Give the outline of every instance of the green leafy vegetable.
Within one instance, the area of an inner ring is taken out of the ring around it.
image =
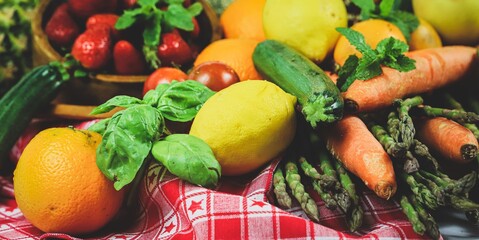
[[[143,102],[139,99],[134,97],[123,95],[113,97],[106,102],[94,108],[90,114],[93,115],[99,114],[106,113],[112,110],[116,107],[122,107],[126,108],[135,105],[140,104]]]
[[[191,80],[188,80],[180,83],[175,81],[169,84],[167,89],[165,87],[158,89],[163,91],[159,97],[155,105],[165,118],[172,121],[185,122],[192,120],[203,105],[215,92],[199,82]]]
[[[114,181],[114,187],[118,190],[131,182],[140,168],[146,158],[149,154],[154,141],[158,140],[164,129],[164,119],[158,110],[148,105],[136,105],[116,113],[110,120],[103,134],[103,139],[97,150],[97,164],[99,168],[108,179]]]
[[[353,3],[361,9],[360,15],[362,20],[371,19],[369,18],[382,19],[391,22],[399,28],[408,41],[411,34],[419,25],[419,21],[417,17],[413,14],[407,11],[403,11],[399,9],[401,1],[393,0],[382,0],[377,6],[374,2],[374,0],[352,0]]]
[[[172,173],[182,179],[198,185],[211,188],[216,186],[221,174],[221,166],[215,158],[211,148],[202,140],[189,134],[173,134],[160,141],[155,142],[152,149],[152,154],[154,158],[160,162]]]
[[[138,0],[138,7],[126,11],[120,16],[115,25],[115,28],[121,30],[133,27],[143,27],[143,41],[144,43],[143,50],[146,61],[155,69],[161,66],[161,63],[156,53],[156,50],[160,42],[161,33],[164,31],[168,32],[175,28],[181,29],[187,31],[192,31],[194,27],[192,18],[200,14],[203,9],[201,3],[197,2],[186,8],[183,5],[184,0]],[[167,8],[163,9],[159,8],[160,4],[167,4]]]
[[[194,118],[199,110],[214,92],[199,82],[191,80],[180,82],[174,81],[169,84],[161,84],[155,89],[148,92],[142,100],[128,96],[116,96],[94,109],[91,114],[99,114],[108,112],[117,107],[126,108],[117,112],[111,118],[103,119],[93,125],[88,129],[100,133],[103,137],[102,141],[97,150],[97,164],[100,169],[109,179],[113,181],[116,189],[120,189],[133,181],[139,170],[152,149],[153,143],[159,141],[160,137],[166,134],[164,122],[164,118],[174,121],[189,121]],[[189,169],[180,174],[200,175],[187,178],[182,175],[186,180],[193,179],[194,183],[206,186],[211,186],[218,181],[219,176],[212,173],[194,172],[188,172],[189,170],[212,171],[211,156],[207,157],[212,151],[189,137],[182,137],[194,151],[196,155],[202,157],[197,160],[193,160]],[[202,168],[197,166],[202,164],[207,167]],[[174,141],[176,137],[170,138],[166,137]],[[194,162],[199,161],[204,163]]]
[[[406,43],[391,37],[383,40],[378,43],[376,49],[372,49],[365,41],[364,36],[360,33],[349,28],[337,28],[337,31],[344,35],[348,40],[363,56],[360,58],[354,55],[349,56],[344,65],[339,69],[337,85],[342,92],[346,91],[355,80],[367,80],[378,76],[382,73],[381,64],[399,71],[406,72],[415,69],[415,61],[402,54],[408,51],[409,47]]]

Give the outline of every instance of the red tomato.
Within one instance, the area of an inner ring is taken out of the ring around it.
[[[158,84],[170,83],[174,80],[181,81],[183,81],[187,79],[187,75],[181,70],[176,68],[170,67],[163,67],[159,68],[150,75],[144,83],[143,94],[144,95],[150,90],[155,89]]]
[[[227,65],[223,63],[215,61],[209,61],[201,64],[193,68],[189,74],[188,79],[195,80],[202,83],[212,90],[217,91],[221,90],[231,85],[240,81],[238,76],[234,69]]]

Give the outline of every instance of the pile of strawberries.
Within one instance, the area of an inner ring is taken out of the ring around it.
[[[54,48],[63,53],[70,53],[86,69],[90,71],[111,73],[121,75],[146,75],[151,72],[142,50],[142,32],[135,29],[117,30],[115,25],[123,11],[137,7],[137,0],[67,0],[56,8],[45,26],[45,32],[50,42]],[[157,55],[163,66],[180,66],[190,64],[197,54],[198,48],[193,41],[198,38],[200,30],[197,20],[193,17],[192,21],[195,27],[192,32],[185,32],[181,30],[173,29],[173,31],[161,33],[161,41],[157,49]],[[187,0],[182,4],[187,6],[192,3]]]

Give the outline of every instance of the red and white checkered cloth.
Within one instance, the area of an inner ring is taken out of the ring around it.
[[[211,190],[189,184],[167,173],[165,169],[154,162],[150,165],[140,186],[136,210],[124,211],[106,227],[92,235],[83,236],[84,239],[308,239],[312,238],[331,239],[423,239],[428,237],[418,235],[413,231],[412,227],[396,202],[381,200],[361,184],[357,184],[361,197],[361,203],[364,210],[364,218],[363,225],[359,231],[354,233],[348,232],[344,215],[339,212],[328,210],[314,191],[309,191],[318,204],[321,216],[319,224],[309,220],[298,204],[286,211],[275,206],[275,202],[272,192],[272,174],[279,160],[278,158],[259,172],[241,177],[223,177],[217,189]],[[46,239],[50,238],[69,239],[78,239],[71,236],[59,233],[44,233],[37,229],[26,220],[16,205],[11,177],[1,176],[0,181],[0,239]],[[32,124],[12,150],[11,156],[15,161],[29,140],[41,129],[65,124],[56,122],[38,122]],[[92,122],[84,122],[74,126],[81,128],[87,128]]]

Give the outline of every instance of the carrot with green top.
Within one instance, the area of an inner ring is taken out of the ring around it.
[[[388,199],[395,194],[397,187],[393,165],[389,156],[382,146],[368,129],[361,119],[355,116],[347,116],[327,129],[324,129],[324,135],[328,149],[336,159],[342,162],[345,168],[360,178],[365,184],[369,188],[375,192],[379,197]]]
[[[382,74],[368,80],[361,81],[355,80],[343,94],[346,110],[352,112],[367,112],[389,106],[393,103],[394,100],[427,92],[437,89],[457,81],[464,77],[476,64],[476,60],[477,49],[473,47],[461,46],[445,46],[447,47],[419,50],[405,53],[405,55],[415,61],[415,69],[403,72],[387,67],[381,67]],[[335,82],[339,76],[332,73],[330,76]]]
[[[474,135],[471,131],[460,124],[442,117],[435,117],[437,118],[417,119],[415,123],[418,139],[428,146],[432,150],[438,153],[442,156],[457,163],[467,163],[476,158],[478,149],[478,142]]]

